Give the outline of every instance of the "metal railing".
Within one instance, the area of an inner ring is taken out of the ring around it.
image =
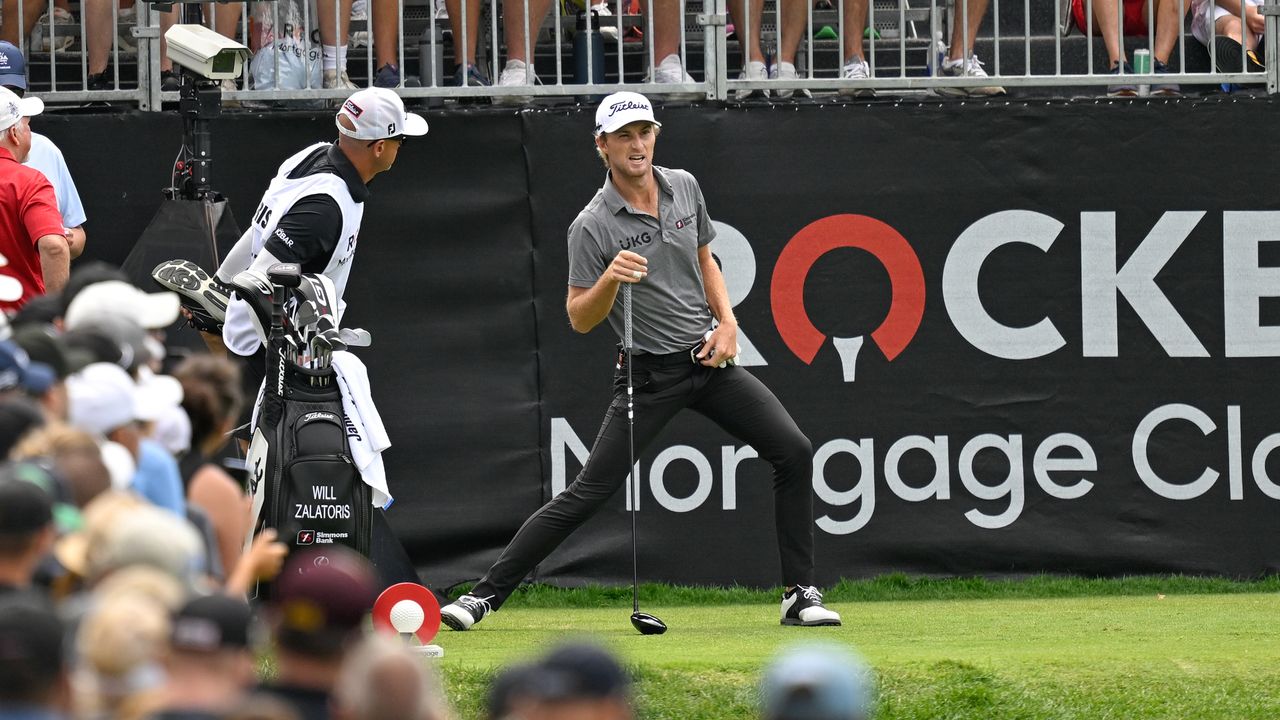
[[[988,0],[917,0],[866,0],[867,18],[852,18],[848,0],[733,0],[731,14],[726,0],[606,0],[588,13],[568,3],[584,0],[504,0],[449,0],[456,18],[445,18],[435,7],[404,0],[368,0],[363,18],[344,17],[337,0],[277,0],[239,5],[234,35],[256,53],[241,80],[224,86],[224,102],[246,104],[317,103],[344,98],[352,90],[324,72],[325,57],[345,41],[350,53],[345,62],[356,87],[391,79],[402,95],[429,103],[490,101],[510,105],[597,96],[623,88],[670,99],[727,99],[753,95],[912,93],[973,94],[987,88],[1043,88],[1071,95],[1086,87],[1264,86],[1270,94],[1280,90],[1277,32],[1280,27],[1280,0],[1245,0],[1236,13],[1215,19],[1211,0],[1147,0],[1144,28],[1135,28],[1122,0]],[[79,19],[50,14],[41,19],[37,46],[22,36],[34,92],[50,103],[118,103],[153,111],[179,98],[163,77],[162,15],[146,2],[138,2],[132,19],[121,16],[116,0],[81,0]],[[1238,52],[1220,41],[1233,24],[1245,29],[1246,46],[1266,26],[1254,55],[1266,68],[1260,71],[1248,52],[1239,52],[1239,69],[1218,55]],[[1132,71],[1124,61],[1135,47],[1153,51],[1160,64]],[[477,69],[457,85],[455,67],[464,58]],[[856,54],[867,63],[865,77],[847,71]],[[93,32],[109,16],[114,33]],[[750,74],[742,72],[747,60],[763,58]],[[679,57],[679,67],[662,64],[668,53]],[[526,60],[523,74],[508,60]],[[778,76],[784,61],[795,70]],[[1111,73],[1118,59],[1123,75]]]

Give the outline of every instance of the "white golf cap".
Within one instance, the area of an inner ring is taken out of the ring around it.
[[[130,320],[145,329],[157,329],[166,327],[174,322],[179,314],[180,302],[178,296],[171,292],[147,293],[126,282],[120,281],[106,281],[88,285],[75,296],[68,308],[64,319],[65,327],[70,330],[93,325],[94,318],[104,315],[117,315]]]
[[[352,94],[343,104],[335,118],[335,123],[342,134],[358,139],[369,140],[385,139],[402,135],[417,136],[425,135],[428,131],[428,121],[414,113],[407,113],[402,100],[395,92],[387,88],[371,87]],[[345,115],[354,127],[354,131],[345,127],[337,120]]]
[[[616,131],[629,123],[644,121],[660,127],[662,125],[654,117],[651,102],[643,95],[632,92],[617,92],[604,98],[598,107],[596,113],[595,135]]]
[[[44,109],[44,102],[39,97],[28,97],[20,98],[8,88],[0,87],[0,131],[6,130],[16,124],[24,117],[39,115]]]
[[[69,420],[72,425],[88,432],[104,436],[113,430],[139,418],[136,405],[137,389],[133,379],[122,369],[111,363],[94,363],[67,378]]]

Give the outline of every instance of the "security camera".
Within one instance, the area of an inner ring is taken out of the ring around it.
[[[165,33],[167,44],[167,57],[172,61],[209,80],[237,79],[241,74],[244,63],[251,53],[248,48],[202,25],[196,24],[176,24]]]

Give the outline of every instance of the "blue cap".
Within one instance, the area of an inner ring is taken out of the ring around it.
[[[28,89],[25,58],[19,48],[7,41],[0,41],[0,86],[16,87],[24,90]]]
[[[832,644],[814,644],[794,648],[783,653],[765,670],[761,692],[765,720],[866,720],[873,715],[875,696],[873,675],[865,661],[843,646]]]
[[[0,391],[21,388],[35,395],[43,395],[56,380],[56,374],[50,366],[30,361],[28,354],[12,341],[0,341]]]

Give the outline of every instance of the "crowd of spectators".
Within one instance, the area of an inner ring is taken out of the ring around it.
[[[275,29],[254,27],[254,3],[232,2],[203,5],[204,21],[220,33],[244,41],[254,53],[278,53],[285,72],[265,85],[269,89],[301,89],[305,86],[351,90],[357,87],[349,71],[349,49],[369,44],[371,74],[361,81],[378,87],[418,87],[422,82],[400,69],[406,55],[417,56],[417,35],[400,38],[404,19],[402,0],[318,0],[314,12],[277,20]],[[1125,36],[1149,37],[1155,75],[1178,71],[1173,53],[1189,16],[1191,36],[1214,51],[1217,72],[1262,72],[1265,62],[1260,52],[1264,21],[1257,0],[1067,0],[1067,26],[1098,35],[1105,44],[1109,63],[1099,74],[1134,75],[1125,50]],[[433,19],[445,32],[438,37],[449,48],[443,77],[445,85],[528,88],[541,83],[530,56],[537,44],[554,0],[524,0],[487,6],[488,0],[439,0]],[[136,49],[136,41],[118,28],[137,17],[131,0],[84,0],[77,9],[58,0],[48,9],[44,0],[23,1],[19,23],[19,0],[4,0],[0,39],[18,45],[30,38],[37,51],[68,50],[82,38],[78,33],[53,37],[60,27],[75,23],[73,8],[84,22],[86,89],[101,90],[119,87],[111,62]],[[784,80],[776,90],[745,89],[736,93],[739,99],[773,93],[786,99],[797,93],[797,53],[804,39],[829,37],[810,25],[811,3],[806,0],[779,0],[776,15],[764,18],[765,1],[727,0],[732,38],[741,57],[739,80]],[[641,42],[648,71],[643,81],[664,84],[694,84],[681,43],[687,21],[680,0],[628,0],[590,4],[588,0],[560,0],[563,14],[581,13],[588,6],[607,37]],[[854,82],[838,91],[841,96],[873,96],[876,70],[865,45],[878,32],[868,26],[870,0],[813,0],[812,5],[839,10],[840,23],[837,77]],[[990,0],[957,0],[949,10],[951,31],[938,53],[936,74],[946,78],[979,79],[989,77],[976,49]],[[286,33],[309,37],[317,67],[315,85],[306,85],[309,71],[290,72],[288,65],[300,51],[286,42]],[[179,17],[176,9],[160,14],[161,90],[178,90],[179,79],[165,51],[163,33]],[[994,82],[937,87],[940,95],[999,96],[1006,91]],[[496,47],[480,37],[486,11],[501,14],[501,35]],[[519,105],[531,102],[533,95],[512,91],[494,94],[494,103]],[[1111,82],[1108,95],[1138,95],[1137,87],[1122,77]],[[1179,84],[1169,81],[1153,85],[1155,95],[1179,95]],[[617,10],[641,17],[634,27],[614,22]],[[776,50],[763,42],[763,30],[776,23]],[[695,95],[679,88],[667,94],[673,99],[692,99]],[[224,90],[255,87],[226,79]],[[282,0],[271,7],[295,8],[299,0]],[[368,29],[352,30],[353,19],[366,23]],[[573,57],[560,70],[571,77]],[[486,59],[482,56],[491,47],[500,54]],[[312,29],[293,27],[301,21]]]
[[[179,318],[177,296],[137,289],[113,267],[94,262],[77,268],[61,291],[32,297],[0,329],[0,453],[7,459],[0,466],[0,718],[100,718],[176,720],[243,718],[374,720],[447,720],[455,715],[431,663],[396,636],[376,635],[367,619],[383,583],[367,559],[342,549],[289,555],[270,530],[242,550],[249,510],[241,487],[217,461],[242,400],[235,365],[206,354],[167,358],[161,333]],[[581,718],[628,720],[635,716],[629,675],[611,654],[593,645],[571,644],[498,672],[487,700],[489,717],[510,720]],[[785,655],[766,671],[761,691],[763,718],[861,720],[869,716],[873,692],[867,667],[838,648],[810,647]]]

